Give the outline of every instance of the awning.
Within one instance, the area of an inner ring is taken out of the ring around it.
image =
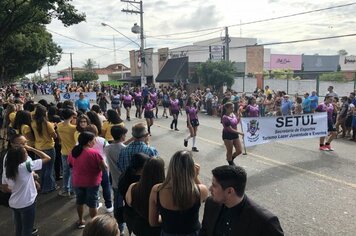
[[[188,79],[188,57],[180,57],[182,58],[178,58],[170,59],[167,61],[158,75],[156,79],[156,82],[176,82],[180,80],[183,80]]]
[[[65,77],[61,78],[57,78],[57,81],[71,81],[72,80],[71,77]]]

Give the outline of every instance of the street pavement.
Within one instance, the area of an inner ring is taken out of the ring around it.
[[[265,144],[253,147],[247,149],[247,155],[241,155],[234,161],[246,169],[248,176],[246,194],[258,203],[278,216],[284,231],[286,235],[356,235],[356,147],[355,143],[344,139],[338,139],[333,142],[334,152],[323,152],[318,150],[318,139],[305,139]],[[36,223],[41,235],[81,235],[82,231],[75,228],[75,223],[77,219],[75,201],[57,196],[57,192],[38,196],[36,218]],[[211,179],[211,170],[217,166],[228,164],[225,160],[225,150],[221,137],[222,127],[217,117],[211,117],[204,114],[199,114],[200,125],[198,131],[197,146],[200,151],[194,154],[195,161],[201,165],[201,181],[210,187]],[[179,150],[191,149],[191,142],[187,149],[183,145],[183,138],[187,136],[188,132],[185,126],[185,116],[180,116],[178,125],[179,131],[172,131],[169,127],[172,118],[161,118],[162,108],[160,107],[159,117],[152,128],[151,146],[156,147],[167,166],[172,155]],[[11,216],[11,210],[0,206],[0,234],[13,235],[14,226]],[[141,120],[135,118],[129,122],[125,122],[126,127],[130,130],[132,125]],[[203,214],[203,205],[200,211],[200,218]],[[86,220],[90,220],[86,209]],[[98,213],[104,213],[104,209],[100,209]]]

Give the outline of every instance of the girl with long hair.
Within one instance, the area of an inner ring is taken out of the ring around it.
[[[137,87],[135,90],[134,95],[134,100],[136,108],[136,110],[135,117],[141,119],[142,117],[142,93],[140,89],[140,88]]]
[[[239,138],[239,134],[243,136],[243,133],[237,130],[237,126],[239,122],[239,117],[235,117],[237,116],[233,113],[234,109],[234,104],[229,102],[224,105],[224,113],[221,119],[221,122],[223,126],[222,138],[224,142],[226,149],[226,158],[230,166],[231,165],[235,165],[233,161],[236,157],[242,153],[242,148],[241,143]],[[235,152],[233,152],[233,148],[235,148]]]
[[[23,135],[27,139],[28,143],[29,146],[34,147],[34,134],[31,127],[31,116],[30,112],[23,110],[17,112],[16,115],[13,128],[17,130],[15,131],[19,134]]]
[[[53,140],[57,137],[56,132],[52,123],[47,120],[47,110],[43,105],[37,104],[35,112],[31,126],[34,133],[35,141],[35,148],[40,150],[47,154],[52,159],[44,165],[43,165],[40,177],[41,181],[41,193],[48,193],[54,191],[56,188],[54,174],[54,169],[55,155],[56,155],[54,147],[56,142]]]
[[[95,142],[95,136],[93,133],[84,131],[79,135],[78,140],[78,144],[73,149],[71,153],[68,157],[68,164],[72,169],[73,187],[75,188],[77,209],[78,218],[77,225],[78,228],[84,228],[85,224],[83,217],[84,205],[85,203],[89,208],[89,213],[92,219],[97,215],[97,211],[99,194],[99,186],[101,182],[102,176],[102,170],[107,170],[107,167],[102,157],[97,150],[92,148]]]
[[[253,96],[251,96],[248,100],[248,105],[246,107],[246,111],[247,117],[259,117],[260,115],[260,108],[258,104],[256,102],[256,98]]]
[[[171,93],[170,105],[169,107],[170,113],[173,117],[173,119],[171,123],[170,127],[173,131],[173,125],[175,129],[175,131],[179,131],[179,129],[177,127],[178,121],[178,117],[180,110],[179,105],[179,101],[176,97],[176,95],[175,93]]]
[[[189,138],[190,139],[191,137],[193,141],[192,145],[192,151],[197,152],[198,152],[198,150],[196,146],[195,147],[196,141],[197,132],[199,124],[198,115],[198,110],[194,102],[193,101],[193,97],[190,96],[187,101],[186,106],[187,123],[187,127],[189,131],[190,134],[184,140],[184,146],[187,147]]]
[[[155,118],[158,118],[158,95],[155,89],[153,87],[149,93],[152,103],[153,102],[155,109]]]
[[[201,226],[199,222],[199,210],[201,203],[205,201],[208,196],[208,190],[206,186],[201,183],[198,177],[200,168],[199,165],[195,164],[191,152],[185,151],[177,151],[170,160],[166,179],[163,183],[154,185],[151,191],[149,203],[149,222],[151,226],[162,226],[161,236],[174,234],[181,235],[197,235]]]
[[[108,120],[104,121],[101,131],[101,136],[102,136],[110,143],[114,140],[111,134],[111,128],[114,126],[121,125],[119,126],[124,126],[124,122],[123,121],[120,117],[116,110],[112,109],[109,109],[107,112],[107,119]]]
[[[86,114],[90,120],[90,123],[95,125],[99,133],[100,134],[101,134],[102,128],[102,124],[98,115],[95,111],[88,111]]]
[[[78,142],[78,138],[80,134],[80,133],[84,132],[85,128],[91,124],[89,117],[87,115],[83,114],[79,115],[78,113],[78,116],[76,120],[76,130],[74,134],[74,139],[76,143]]]
[[[152,187],[156,184],[161,183],[165,180],[164,163],[163,159],[159,158],[149,158],[143,168],[142,175],[139,181],[135,183],[131,184],[126,194],[126,202],[129,207],[132,207],[136,214],[134,227],[133,231],[136,235],[141,236],[145,235],[150,236],[160,235],[161,229],[160,227],[150,227],[148,219],[149,213],[149,200],[150,194]]]
[[[16,235],[31,235],[33,230],[35,216],[37,191],[32,171],[40,170],[47,163],[52,159],[48,155],[41,151],[31,147],[26,144],[26,139],[22,136],[25,142],[15,147],[10,148],[7,153],[5,165],[5,176],[4,183],[11,187],[11,195],[9,201],[9,205],[12,209],[15,223]],[[34,152],[40,159],[32,161],[27,152],[28,151]]]
[[[144,117],[146,120],[147,125],[148,129],[148,132],[151,136],[151,132],[150,128],[153,124],[154,120],[153,122],[154,114],[153,115],[154,105],[155,107],[153,100],[152,102],[151,98],[149,93],[144,99],[143,103]]]
[[[132,102],[133,99],[131,95],[130,95],[128,90],[125,90],[125,92],[123,96],[122,95],[123,105],[126,111],[126,118],[129,122],[130,120],[130,113]]]

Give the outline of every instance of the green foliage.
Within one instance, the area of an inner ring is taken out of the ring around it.
[[[234,79],[235,69],[232,62],[225,61],[221,61],[217,62],[208,61],[204,63],[201,63],[197,68],[197,74],[201,82],[206,86],[211,86],[216,88],[217,89],[221,88],[225,83],[229,88],[233,85],[234,81]]]
[[[347,80],[344,76],[342,72],[332,72],[330,73],[324,73],[319,76],[319,80],[322,81],[329,81],[342,82],[346,82]]]
[[[97,65],[97,64],[94,60],[89,58],[90,59],[87,59],[83,66],[84,66],[85,69],[88,70],[92,71]]]
[[[125,82],[121,81],[105,81],[101,83],[106,86],[108,85],[113,86],[121,86],[125,84]]]
[[[74,81],[80,82],[81,81],[91,81],[98,80],[98,76],[95,72],[89,71],[85,71],[83,72],[75,72],[74,75]]]
[[[15,34],[10,35],[6,41],[2,44],[0,44],[0,63],[1,73],[0,78],[5,78],[8,80],[12,80],[17,77],[21,77],[26,74],[35,72],[43,67],[43,65],[54,65],[58,63],[61,57],[62,49],[52,41],[52,35],[47,32],[44,26],[40,25],[27,25]]]
[[[270,74],[271,78],[282,79],[292,79],[294,74],[294,72],[290,69],[274,69],[276,70],[272,70]]]

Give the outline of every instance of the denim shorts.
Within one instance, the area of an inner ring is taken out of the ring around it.
[[[99,191],[99,186],[94,186],[96,187],[75,187],[76,199],[76,204],[78,205],[82,205],[86,204],[89,208],[96,208],[98,207]]]

